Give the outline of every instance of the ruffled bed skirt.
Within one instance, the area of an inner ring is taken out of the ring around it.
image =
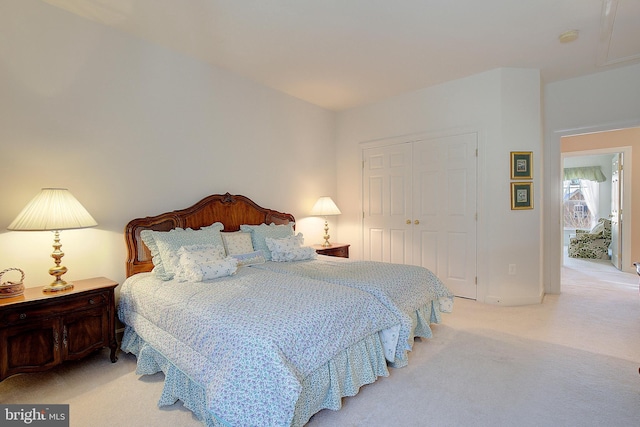
[[[323,409],[339,410],[341,406],[343,397],[356,395],[362,386],[374,382],[379,376],[388,376],[389,372],[387,368],[384,352],[377,332],[348,348],[305,378],[302,383],[302,390],[296,405],[292,426],[303,426],[314,414]],[[192,380],[160,353],[138,336],[132,328],[126,326],[120,350],[135,354],[137,358],[136,374],[149,375],[162,371],[165,376],[163,391],[158,403],[159,407],[172,405],[179,400],[201,421],[208,426],[230,426],[225,420],[219,418],[208,408],[206,394],[204,386]]]
[[[434,300],[422,307],[417,309],[410,315],[412,323],[411,332],[403,352],[400,351],[396,352],[396,356],[393,362],[390,362],[389,365],[394,368],[401,368],[408,365],[408,352],[412,349],[415,337],[428,338],[432,338],[432,332],[430,324],[436,324],[441,323],[441,312],[451,312],[452,297],[449,304],[449,298],[443,298],[440,300]]]

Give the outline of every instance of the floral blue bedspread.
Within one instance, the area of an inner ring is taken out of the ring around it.
[[[371,261],[356,261],[334,260],[324,257],[313,260],[290,262],[269,262],[252,266],[254,268],[305,277],[362,290],[374,296],[395,314],[401,322],[397,338],[395,358],[391,359],[393,366],[399,367],[407,365],[407,351],[411,350],[415,336],[431,337],[430,323],[440,323],[439,312],[451,312],[453,305],[453,295],[439,278],[428,269],[418,266],[386,263]]]
[[[397,317],[368,293],[338,285],[331,286],[306,278],[241,267],[234,276],[196,283],[158,280],[152,273],[137,274],[126,280],[121,289],[118,313],[123,323],[205,390],[208,409],[219,420],[230,425],[274,426],[291,424],[303,379],[343,350],[382,330],[397,325]]]

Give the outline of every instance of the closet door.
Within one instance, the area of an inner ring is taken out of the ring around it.
[[[363,150],[363,258],[367,260],[380,261],[404,264],[411,264],[412,260],[411,234],[412,230],[411,221],[412,202],[411,197],[411,144],[404,143],[389,146],[372,148]]]
[[[413,264],[423,266],[434,272],[449,288],[457,296],[476,299],[476,269],[477,155],[477,134],[471,133],[413,142],[413,177],[412,186],[413,216]]]
[[[434,272],[449,288],[457,296],[476,299],[476,260],[477,134],[471,133],[432,139],[428,139],[368,149],[363,149],[363,259],[424,266]]]

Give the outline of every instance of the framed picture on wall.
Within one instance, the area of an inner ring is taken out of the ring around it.
[[[511,209],[516,210],[533,209],[533,182],[511,182]]]
[[[532,172],[532,152],[511,152],[511,179],[533,179]]]

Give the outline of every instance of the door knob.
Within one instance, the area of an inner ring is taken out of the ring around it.
[[[419,223],[419,220],[415,220],[414,223],[416,225],[420,224]]]
[[[411,220],[409,219],[407,219],[406,222],[406,224],[411,224]]]

